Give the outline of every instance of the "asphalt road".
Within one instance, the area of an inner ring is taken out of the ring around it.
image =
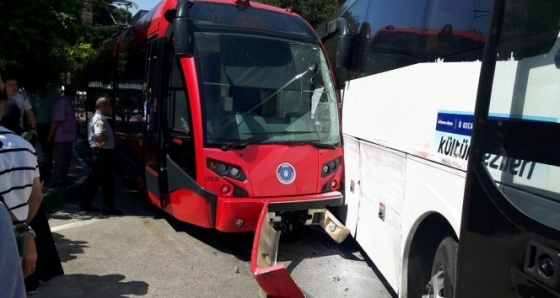
[[[153,206],[144,195],[126,184],[116,174],[117,192],[116,206],[125,212],[123,216],[103,216],[98,213],[89,214],[78,212],[77,203],[68,203],[52,211],[49,220],[66,274],[43,284],[34,297],[200,297],[262,297],[263,295],[249,269],[250,256],[253,234],[225,234],[178,222]],[[323,232],[314,228],[305,228],[298,232],[281,238],[278,260],[285,263],[295,280],[302,289],[313,297],[394,297],[376,274],[375,268],[362,254],[357,244],[350,238],[339,245],[335,243]]]

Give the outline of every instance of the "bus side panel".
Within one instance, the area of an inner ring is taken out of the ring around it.
[[[459,169],[465,170],[467,163],[466,159],[455,159],[443,154],[440,139],[436,139],[436,125],[439,113],[446,112],[469,114],[473,113],[480,67],[480,62],[464,63],[448,63],[435,62],[431,63],[422,63],[357,79],[347,82],[343,107],[343,133],[384,146],[444,164],[450,164]]]
[[[399,281],[400,265],[401,226],[405,185],[406,157],[403,153],[364,142],[359,142],[360,148],[361,180],[359,185],[360,199],[356,239],[379,269],[392,287],[397,290]]]
[[[450,224],[453,228],[455,235],[459,234],[464,185],[465,181],[465,172],[412,156],[408,156],[406,168],[407,169],[406,178],[404,203],[406,206],[403,213],[402,231],[404,236],[412,237],[414,235],[409,235],[414,226],[418,224],[418,219],[423,218],[426,214],[434,212],[443,216]]]
[[[361,179],[360,172],[360,156],[359,143],[357,139],[346,135],[343,135],[345,148],[344,155],[345,169],[344,167],[345,183],[344,195],[345,203],[345,208],[337,215],[344,221],[347,228],[351,231],[351,235],[355,237],[358,220],[358,211],[360,195],[359,183]]]

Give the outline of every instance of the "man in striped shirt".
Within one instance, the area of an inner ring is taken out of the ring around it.
[[[57,187],[63,187],[73,184],[66,178],[71,161],[73,145],[77,137],[77,130],[78,126],[72,103],[77,91],[71,86],[66,86],[64,93],[66,94],[61,97],[54,103],[50,131],[49,135],[47,139],[47,143],[54,139],[53,157],[54,165],[52,181],[52,186]]]
[[[37,252],[34,237],[34,232],[27,224],[33,219],[39,208],[43,197],[42,190],[42,184],[39,178],[39,173],[36,153],[33,147],[30,143],[6,128],[0,125],[0,195],[8,208],[13,214],[16,219],[13,223],[15,228],[25,235],[23,267],[24,277],[30,276],[35,266],[37,259]],[[2,91],[0,91],[0,115],[3,115],[3,109],[8,96]]]

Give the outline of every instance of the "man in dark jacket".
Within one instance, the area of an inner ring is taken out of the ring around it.
[[[18,107],[16,102],[12,99],[8,99],[5,103],[4,110],[4,114],[0,120],[0,125],[1,125],[19,135],[23,134],[23,130],[19,124],[21,116],[21,113]]]

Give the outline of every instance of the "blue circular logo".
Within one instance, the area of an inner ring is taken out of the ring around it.
[[[295,179],[296,175],[296,172],[294,168],[291,164],[287,163],[283,163],[278,166],[278,167],[276,172],[278,180],[282,183],[284,184],[288,184],[292,183]]]

